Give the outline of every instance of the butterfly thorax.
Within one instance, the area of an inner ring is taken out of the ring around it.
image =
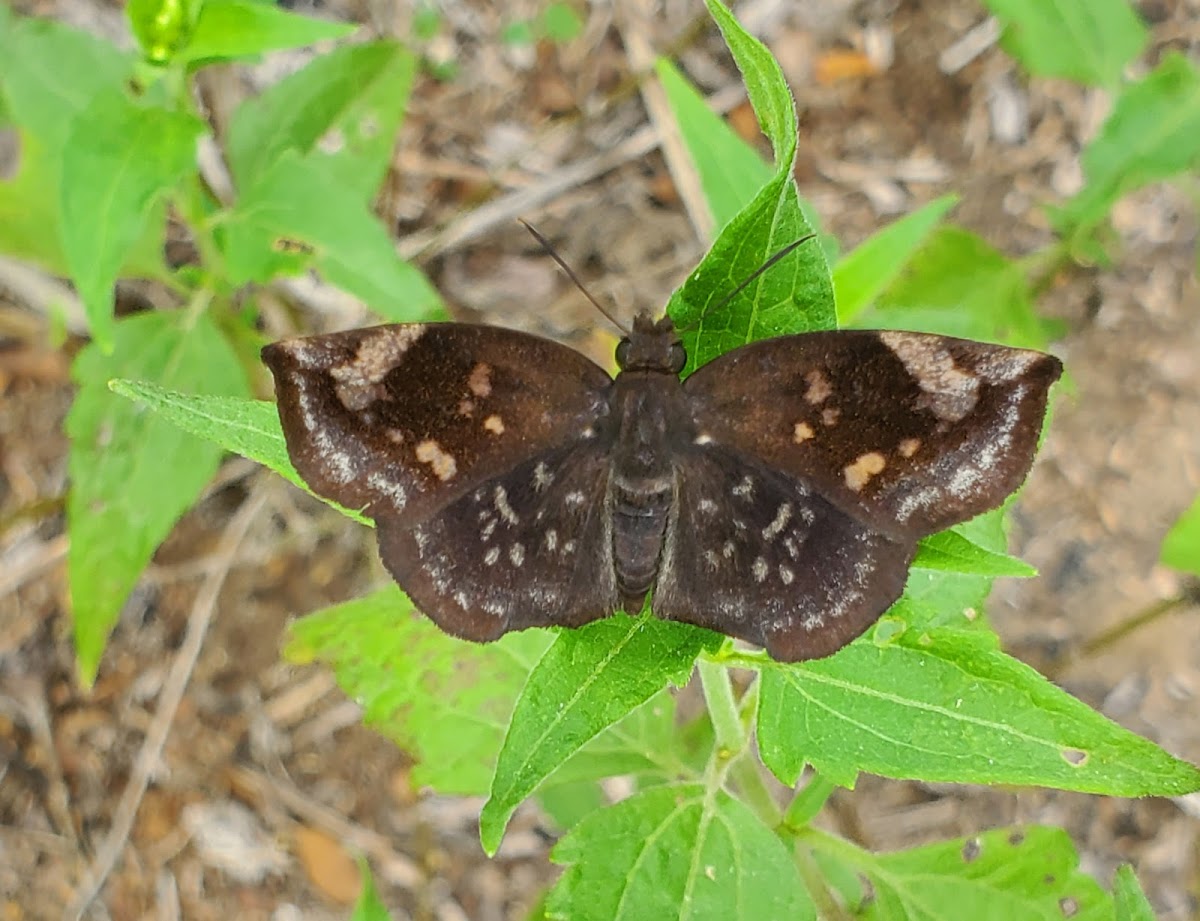
[[[695,435],[678,375],[686,358],[669,317],[656,322],[644,314],[636,317],[631,333],[618,346],[617,357],[621,370],[611,390],[610,413],[614,428],[608,501],[612,516],[612,542],[617,585],[625,610],[637,614],[658,573],[667,526],[677,491],[675,463],[680,445],[689,443]]]

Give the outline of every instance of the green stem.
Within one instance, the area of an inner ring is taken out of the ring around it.
[[[734,757],[747,745],[747,736],[741,721],[738,707],[727,668],[702,658],[697,663],[709,715],[713,724],[716,745],[726,759]]]

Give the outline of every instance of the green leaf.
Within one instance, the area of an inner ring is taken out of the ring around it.
[[[688,918],[692,921],[758,921],[762,919],[816,919],[815,910],[786,847],[745,805],[720,791],[708,791],[701,783],[653,787],[585,818],[553,848],[551,859],[568,867],[547,899],[546,917],[576,921],[630,921],[646,919]]]
[[[364,721],[389,737],[417,760],[412,779],[417,786],[427,786],[445,794],[471,795],[486,792],[515,700],[531,669],[552,641],[551,633],[537,629],[508,634],[495,643],[475,644],[452,638],[413,610],[412,603],[394,587],[309,615],[292,625],[287,655],[293,661],[321,660],[332,667],[344,692],[364,706]]]
[[[676,738],[676,714],[674,697],[665,689],[634,709],[618,722],[604,730],[559,766],[545,782],[545,789],[582,780],[597,780],[613,776],[634,775],[659,782],[685,777],[695,773],[681,761]]]
[[[1116,913],[1116,921],[1155,921],[1155,914],[1131,866],[1126,864],[1119,867],[1114,878],[1114,897]]]
[[[872,898],[853,915],[872,921],[943,921],[967,917],[974,921],[1062,921],[1065,917],[1081,921],[1105,921],[1112,918],[1112,901],[1093,879],[1078,870],[1079,858],[1065,830],[1036,826],[1016,829],[996,829],[980,835],[877,856],[864,853],[861,860],[847,860],[845,845],[831,847],[830,854],[850,863],[870,881]],[[842,890],[852,903],[859,902],[856,880],[849,891]]]
[[[304,160],[293,151],[288,151],[255,183],[245,191],[224,227],[223,249],[231,279],[236,284],[267,280],[283,265],[285,253],[280,253],[280,242],[297,242],[312,249],[315,266],[326,279],[356,296],[387,320],[398,322],[425,320],[442,313],[441,299],[421,272],[398,257],[390,238],[354,189],[346,187],[314,154]]]
[[[1147,41],[1147,32],[1136,12],[1126,0],[984,0],[1003,27],[1001,46],[1034,75],[1045,77],[1062,77],[1086,84],[1112,88],[1120,82],[1123,69],[1140,53]]]
[[[275,404],[271,402],[177,392],[148,381],[115,379],[109,382],[110,390],[124,397],[141,402],[178,428],[212,442],[231,452],[238,454],[262,464],[314,496],[291,465]],[[322,497],[315,496],[353,519],[373,527],[369,520]]]
[[[377,893],[368,863],[364,860],[360,860],[359,865],[362,882],[362,888],[353,910],[351,921],[390,921],[390,916]]]
[[[228,160],[237,185],[242,189],[249,188],[289,149],[322,161],[328,173],[344,185],[354,190],[363,202],[370,205],[390,165],[396,135],[404,115],[415,70],[415,57],[396,42],[383,41],[345,46],[323,55],[238,108],[231,122],[228,139]]]
[[[958,203],[958,195],[944,195],[877,232],[839,260],[832,272],[839,324],[848,325],[879,296],[901,273],[908,262],[942,220],[946,213]]]
[[[37,137],[18,128],[18,161],[16,174],[9,180],[0,179],[0,252],[35,263],[55,274],[66,274],[67,270],[60,237],[59,192],[61,161],[45,150]]]
[[[70,544],[68,567],[77,652],[82,679],[88,683],[94,678],[106,637],[140,572],[181,515],[198,496],[217,469],[221,455],[219,447],[192,438],[150,412],[110,393],[106,383],[117,373],[141,374],[171,386],[200,387],[222,394],[244,394],[248,389],[234,352],[207,315],[153,312],[132,316],[116,324],[111,355],[93,342],[77,355],[72,376],[80,389],[68,417],[70,490],[67,509]]]
[[[998,577],[1004,576],[1026,578],[1037,576],[1037,570],[1020,560],[1006,554],[993,552],[976,544],[956,530],[947,530],[921,540],[913,567],[930,570],[941,570]]]
[[[536,37],[532,23],[527,20],[515,20],[505,25],[501,34],[501,40],[504,44],[511,45],[525,46],[534,44]]]
[[[678,686],[686,682],[697,656],[703,648],[716,648],[724,639],[707,631],[646,616],[637,618],[616,614],[576,630],[563,631],[531,673],[518,701],[499,757],[489,799],[481,812],[480,827],[482,846],[491,855],[498,849],[505,827],[515,808],[566,760],[589,741],[671,683]]]
[[[1197,497],[1189,508],[1176,522],[1167,535],[1162,545],[1161,558],[1163,563],[1173,568],[1200,576],[1200,497]]]
[[[0,41],[0,95],[11,119],[18,126],[19,162],[14,177],[0,181],[0,251],[34,262],[57,274],[69,274],[60,238],[60,192],[62,181],[62,154],[73,119],[100,91],[118,90],[133,71],[134,58],[102,40],[50,20],[14,18]],[[140,245],[134,259],[143,270],[161,265],[161,238],[156,234],[151,240],[152,248]]]
[[[962,626],[964,614],[975,623],[981,624],[985,622],[981,616],[995,576],[978,572],[967,573],[962,571],[936,570],[915,567],[910,571],[905,590],[905,597],[936,612],[930,624]],[[1005,554],[1007,547],[1004,508],[994,510],[955,527],[953,531],[984,550],[996,554]]]
[[[664,89],[683,142],[696,169],[706,201],[718,227],[723,226],[748,204],[773,177],[775,170],[720,117],[710,109],[706,100],[669,60],[660,58],[656,65],[656,73]]]
[[[895,778],[968,783],[1036,785],[1117,796],[1176,795],[1200,789],[1200,770],[1117,725],[1058,688],[1033,669],[995,649],[995,637],[945,629],[922,633],[910,630],[883,647],[859,640],[827,659],[790,667],[764,660],[757,736],[763,761],[783,782],[793,785],[806,761],[839,785],[850,786],[860,770]]]
[[[352,24],[330,22],[288,12],[270,3],[251,0],[205,0],[189,42],[178,56],[184,61],[220,60],[256,56],[268,51],[309,46],[319,41],[338,39],[352,34],[358,27]]]
[[[688,356],[688,372],[728,350],[759,338],[817,329],[833,328],[836,323],[832,285],[823,253],[818,245],[802,245],[784,261],[759,276],[724,310],[708,312],[753,275],[774,254],[814,230],[802,212],[792,175],[797,143],[796,107],[779,65],[762,44],[743,30],[725,7],[715,0],[707,0],[709,9],[721,29],[745,81],[750,100],[775,151],[775,173],[750,202],[724,227],[701,264],[672,296],[667,312],[677,321]]]
[[[151,219],[155,204],[195,168],[196,143],[205,125],[191,115],[136,104],[118,90],[97,95],[74,120],[62,157],[61,216],[62,244],[71,275],[87,313],[93,334],[102,347],[110,347],[113,333],[113,287],[119,271]]]
[[[1,48],[4,67],[0,73],[0,85],[14,121],[37,137],[46,151],[58,157],[65,145],[73,118],[88,107],[94,97],[100,93],[119,89],[132,72],[135,62],[133,56],[96,37],[47,19],[16,18]]]
[[[935,229],[901,275],[879,296],[876,307],[865,314],[859,325],[895,329],[914,329],[965,338],[1005,343],[1021,347],[1044,348],[1047,340],[1045,324],[1035,313],[1027,282],[1020,267],[974,234],[959,227],[948,226]]]
[[[1056,226],[1068,234],[1083,234],[1103,221],[1116,200],[1129,191],[1158,180],[1168,178],[1194,167],[1200,159],[1200,74],[1186,57],[1170,52],[1152,73],[1124,90],[1114,101],[1113,109],[1098,135],[1083,152],[1082,164],[1087,184],[1054,217]]]

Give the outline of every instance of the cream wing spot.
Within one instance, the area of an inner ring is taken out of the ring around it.
[[[853,492],[861,492],[873,476],[877,475],[885,469],[886,461],[883,455],[878,452],[869,452],[860,456],[852,463],[846,466],[843,471],[846,484]]]
[[[914,456],[919,449],[922,443],[920,439],[914,437],[903,439],[898,446],[898,453],[905,458],[910,458]]]
[[[504,434],[505,428],[502,418],[496,414],[492,414],[484,419],[483,426],[486,430],[495,435]]]
[[[795,423],[793,431],[793,442],[798,445],[803,443],[814,437],[815,433],[811,426],[807,422],[799,421]]]
[[[807,387],[804,399],[811,405],[817,405],[828,399],[833,393],[832,386],[823,372],[817,368],[805,374],[805,379]]]
[[[833,427],[838,423],[841,414],[839,409],[828,408],[822,411],[822,423],[827,427]]]
[[[454,456],[442,449],[436,441],[430,439],[421,442],[416,446],[415,453],[416,459],[421,463],[429,465],[433,473],[439,480],[446,482],[453,478],[457,472],[457,466]]]
[[[492,393],[491,375],[492,367],[484,362],[479,362],[473,368],[468,378],[468,387],[471,393],[481,399],[488,397]]]

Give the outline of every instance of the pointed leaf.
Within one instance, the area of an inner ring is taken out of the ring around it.
[[[308,65],[242,105],[235,113],[229,129],[228,154],[231,170],[240,189],[248,189],[289,149],[302,155],[319,154],[330,174],[356,191],[364,203],[370,204],[391,162],[396,135],[405,111],[415,69],[415,57],[398,43],[385,41],[343,47],[315,59]]]
[[[358,28],[352,24],[330,22],[289,12],[270,3],[247,0],[205,0],[189,41],[178,55],[184,61],[220,60],[255,56],[268,51],[304,47],[320,41],[341,38],[351,34]]]
[[[115,90],[99,95],[75,118],[63,152],[61,202],[63,248],[71,274],[88,315],[95,339],[104,347],[110,346],[113,326],[113,287],[120,269],[153,214],[153,206],[195,167],[196,145],[204,124],[190,115],[137,104]]]
[[[156,313],[137,314],[116,324],[111,355],[93,343],[77,355],[72,374],[80,389],[68,417],[70,490],[67,509],[70,540],[68,568],[79,667],[85,683],[92,681],[108,634],[138,576],[180,515],[191,505],[216,471],[222,453],[218,447],[191,437],[149,411],[111,393],[106,384],[117,373],[143,374],[173,386],[201,387],[217,393],[244,394],[248,388],[234,352],[206,314]]]
[[[530,675],[518,701],[499,757],[490,795],[481,815],[481,838],[485,851],[494,855],[512,812],[562,763],[600,733],[671,683],[680,686],[686,681],[701,649],[718,647],[723,638],[706,631],[649,617],[614,616],[560,634]]]
[[[344,186],[315,155],[305,159],[288,150],[252,187],[246,190],[226,223],[223,248],[233,282],[266,281],[290,261],[280,250],[283,242],[296,242],[311,249],[314,266],[331,282],[362,299],[372,309],[388,320],[399,322],[425,320],[442,311],[440,298],[421,272],[397,256],[392,241],[354,189]]]
[[[1020,560],[1002,553],[993,552],[974,543],[957,530],[952,529],[931,536],[922,540],[913,567],[930,570],[941,570],[998,577],[1006,576],[1027,578],[1037,576],[1037,570]]]
[[[848,325],[879,296],[898,276],[945,215],[959,201],[956,195],[945,195],[880,230],[840,259],[832,271],[839,324]]]
[[[1116,910],[1116,921],[1155,921],[1155,914],[1131,866],[1126,864],[1119,867],[1114,880],[1114,898]]]
[[[1200,576],[1200,498],[1199,496],[1176,522],[1167,535],[1162,545],[1161,556],[1162,562],[1173,568]]]
[[[763,760],[784,783],[794,783],[806,761],[841,785],[851,785],[859,770],[896,778],[975,783],[1035,785],[1120,796],[1175,795],[1200,789],[1200,770],[1114,723],[1055,686],[1031,668],[999,652],[989,637],[945,629],[915,635],[910,630],[882,647],[860,640],[830,658],[796,666],[764,663],[757,736]]]

